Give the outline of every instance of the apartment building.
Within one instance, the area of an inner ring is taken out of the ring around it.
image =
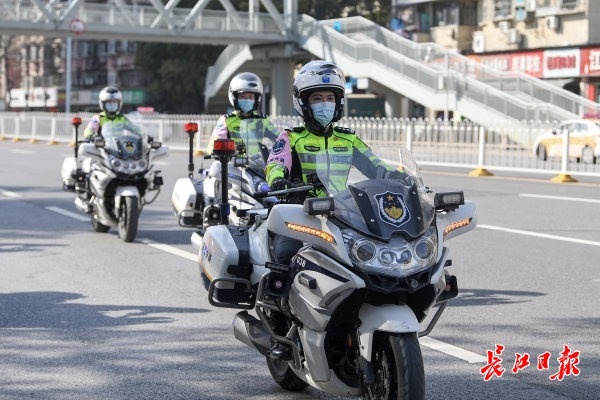
[[[502,71],[520,71],[544,80],[598,102],[600,98],[600,25],[596,22],[600,16],[600,1],[594,0],[392,0],[394,13],[389,27],[404,36],[418,42],[434,42],[465,55],[486,65]]]
[[[6,102],[6,108],[12,110],[28,110],[65,111],[65,64],[68,42],[64,39],[45,38],[41,36],[16,36],[6,40],[4,52],[5,56],[3,79],[0,89]],[[71,111],[98,111],[98,96],[101,89],[108,84],[116,85],[121,88],[126,108],[133,109],[144,104],[145,94],[144,88],[148,82],[144,71],[135,66],[136,43],[128,40],[116,40],[96,41],[72,39],[71,44]]]

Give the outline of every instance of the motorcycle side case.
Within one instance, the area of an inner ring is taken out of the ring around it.
[[[181,178],[176,181],[172,195],[172,204],[178,220],[179,225],[186,227],[201,227],[204,207],[204,182],[201,180],[194,180],[190,178]]]
[[[216,302],[229,303],[237,303],[248,302],[250,294],[246,289],[250,284],[250,276],[252,272],[252,267],[250,263],[249,229],[228,225],[215,225],[207,228],[203,237],[202,247],[199,251],[199,261],[200,271],[204,287],[208,290],[211,282],[216,280],[213,298]]]
[[[66,157],[63,161],[61,169],[61,174],[63,185],[63,190],[68,191],[75,191],[75,174],[77,170],[78,166],[77,161],[75,157],[71,156],[72,157]]]

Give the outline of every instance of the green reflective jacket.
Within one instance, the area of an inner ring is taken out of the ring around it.
[[[293,181],[298,179],[306,182],[307,176],[317,171],[317,155],[324,151],[328,153],[330,175],[335,186],[345,186],[350,168],[353,166],[363,173],[367,178],[375,178],[379,169],[394,170],[375,155],[369,147],[350,129],[339,127],[334,127],[332,134],[328,136],[315,135],[304,127],[297,127],[283,132],[273,146],[265,168],[266,178],[270,186],[276,178],[285,178]]]

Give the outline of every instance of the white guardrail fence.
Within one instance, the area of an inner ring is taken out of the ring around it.
[[[377,153],[384,156],[392,144],[399,144],[410,148],[420,166],[434,166],[471,169],[470,175],[485,175],[500,171],[521,172],[550,175],[553,181],[562,182],[576,181],[577,176],[600,177],[600,156],[596,163],[582,162],[577,157],[567,158],[567,141],[563,146],[562,156],[540,161],[534,150],[536,140],[540,135],[550,133],[557,123],[549,121],[532,121],[517,129],[503,126],[500,120],[495,129],[485,128],[467,121],[450,121],[400,118],[344,118],[337,124],[352,129]],[[66,144],[74,145],[74,129],[71,123],[73,117],[80,116],[84,123],[79,127],[79,135],[83,138],[83,130],[93,113],[0,112],[0,140],[27,141],[31,143]],[[197,155],[204,149],[220,115],[174,115],[129,113],[132,120],[143,128],[145,132],[175,150],[189,150],[189,138],[184,129],[185,122],[198,122],[199,131],[194,138],[194,150]],[[270,117],[274,124],[282,130],[302,123],[298,116]],[[600,150],[600,139],[596,139],[599,148]]]

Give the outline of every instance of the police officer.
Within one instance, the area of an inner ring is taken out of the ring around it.
[[[275,141],[278,131],[268,117],[257,112],[260,105],[263,92],[263,83],[256,74],[249,72],[242,72],[232,78],[228,91],[229,102],[235,110],[230,114],[221,116],[211,135],[207,148],[207,154],[212,154],[214,140],[219,139],[233,139],[237,145],[245,144],[247,155],[261,154],[259,143],[265,138]]]
[[[141,129],[121,113],[122,103],[122,95],[119,89],[113,86],[107,86],[100,91],[99,98],[99,105],[101,109],[100,113],[94,115],[87,125],[84,131],[84,136],[86,140],[91,141],[95,135],[101,134],[102,125],[109,121],[117,123],[122,123],[125,129],[138,134],[141,134]]]
[[[316,172],[317,168],[314,152],[325,150],[347,161],[328,165],[333,177],[340,182],[336,186],[345,187],[349,169],[354,166],[369,178],[374,178],[384,173],[401,173],[380,160],[364,142],[350,129],[334,126],[334,122],[338,121],[343,116],[345,83],[345,79],[340,69],[332,63],[320,60],[307,63],[299,71],[293,84],[293,102],[295,110],[300,114],[304,122],[303,126],[283,131],[273,146],[265,169],[267,182],[273,190],[283,190],[289,188],[292,182],[306,182],[308,175]],[[272,242],[271,251],[276,262],[287,264],[303,243],[276,234]]]

